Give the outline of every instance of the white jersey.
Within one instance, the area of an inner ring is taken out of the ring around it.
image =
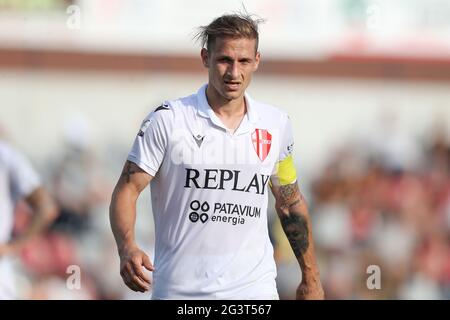
[[[13,216],[15,205],[17,201],[31,194],[40,184],[38,176],[26,158],[17,152],[8,145],[0,141],[0,243],[4,244],[10,241],[14,220]],[[12,272],[10,262],[6,257],[0,257],[0,299],[9,299],[14,298],[15,291],[12,281]]]
[[[153,282],[153,299],[278,299],[275,280],[276,276],[276,267],[273,256],[273,248],[269,238],[267,216],[269,180],[273,183],[280,183],[277,171],[282,160],[291,157],[293,141],[291,125],[287,114],[271,106],[262,104],[245,95],[247,112],[237,130],[233,133],[227,129],[209,106],[206,97],[206,84],[196,94],[173,101],[167,101],[146,117],[127,159],[154,177],[151,183],[152,204],[155,226],[155,250]],[[291,184],[296,181],[295,174],[287,178]]]

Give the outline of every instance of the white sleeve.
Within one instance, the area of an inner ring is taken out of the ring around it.
[[[297,175],[295,166],[292,155],[293,151],[294,144],[293,131],[291,121],[287,114],[283,114],[282,124],[280,138],[279,152],[278,156],[278,160],[274,167],[271,178],[271,182],[275,185],[286,185],[294,183],[297,181]]]
[[[30,162],[24,156],[10,148],[9,164],[9,168],[11,185],[11,193],[13,197],[13,201],[15,202],[28,196],[37,188],[42,184],[37,173],[34,169]]]
[[[169,135],[168,130],[168,123],[171,111],[170,109],[166,108],[158,107],[155,111],[151,112],[143,121],[141,127],[128,156],[128,160],[136,164],[143,170],[152,176],[156,175],[163,160],[166,152]]]
[[[281,131],[281,135],[280,148],[279,152],[278,161],[282,161],[292,154],[293,152],[294,142],[292,124],[290,119],[288,115],[287,114],[283,114],[283,120],[284,124]]]

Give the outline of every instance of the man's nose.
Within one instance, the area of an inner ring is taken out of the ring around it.
[[[233,79],[237,79],[239,76],[238,64],[236,62],[232,62],[229,66],[228,71],[229,76],[233,78]]]

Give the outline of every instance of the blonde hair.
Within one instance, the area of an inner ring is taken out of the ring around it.
[[[258,25],[265,20],[258,18],[253,18],[253,16],[246,13],[235,13],[233,14],[229,14],[223,15],[215,19],[208,25],[199,27],[195,38],[201,42],[201,46],[210,50],[214,44],[215,40],[218,38],[239,38],[256,39],[256,51],[257,53],[259,40]]]

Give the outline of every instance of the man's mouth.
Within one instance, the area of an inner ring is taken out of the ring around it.
[[[226,86],[229,90],[237,90],[239,87],[241,83],[240,81],[224,81],[224,82]]]

